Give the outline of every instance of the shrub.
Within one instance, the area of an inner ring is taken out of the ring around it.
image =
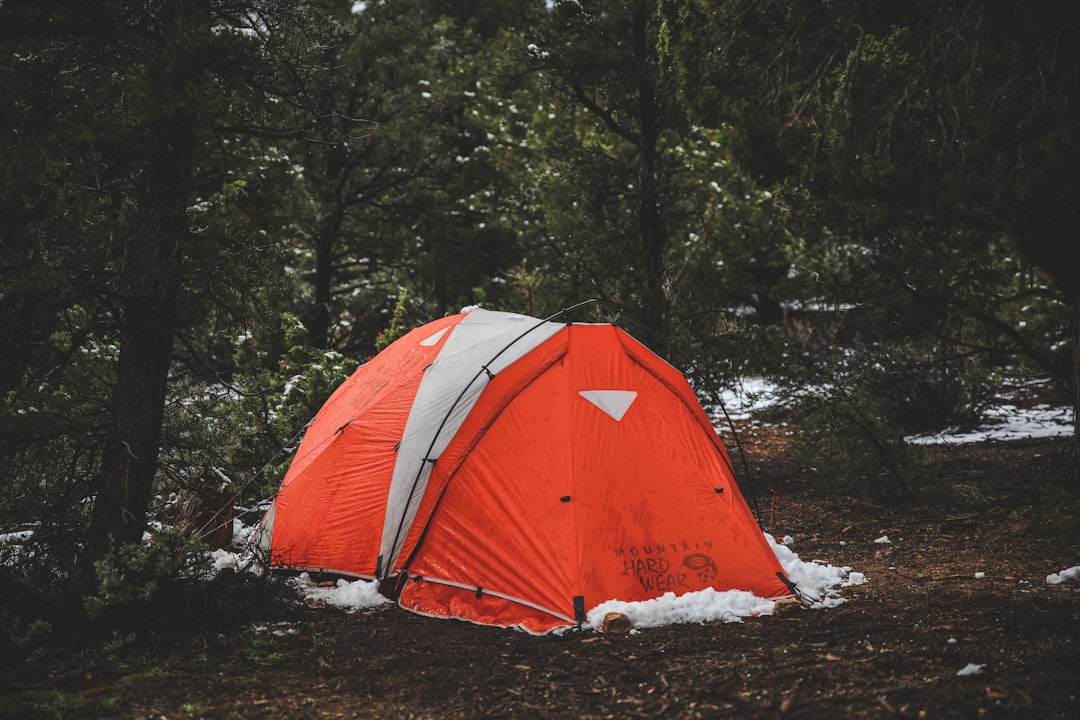
[[[177,598],[180,586],[191,581],[205,581],[210,579],[212,568],[208,551],[198,538],[186,536],[176,528],[164,527],[153,535],[149,543],[123,545],[106,558],[95,563],[96,589],[84,598],[84,606],[89,615],[95,619],[110,615],[116,617],[121,613],[153,613],[157,608],[171,608]]]

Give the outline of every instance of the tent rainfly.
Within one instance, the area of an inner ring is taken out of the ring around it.
[[[765,599],[789,596],[793,589],[735,483],[729,456],[683,374],[614,325],[551,322],[521,315],[479,309],[430,322],[404,335],[359,369],[333,393],[309,427],[257,536],[271,567],[324,572],[379,581],[381,590],[415,612],[540,633],[584,622],[588,610],[608,600],[638,601],[711,588],[745,590]]]

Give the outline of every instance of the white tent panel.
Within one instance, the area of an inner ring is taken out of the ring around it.
[[[489,381],[485,367],[493,376],[516,361],[551,337],[564,327],[563,323],[546,322],[529,316],[476,309],[469,313],[452,331],[437,358],[424,374],[407,421],[399,448],[389,491],[380,552],[381,572],[385,574],[394,566],[425,493],[432,465],[453,438]]]

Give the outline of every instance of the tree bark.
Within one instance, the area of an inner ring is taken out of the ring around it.
[[[1071,385],[1071,396],[1073,408],[1073,427],[1074,431],[1072,451],[1073,477],[1073,492],[1080,492],[1080,293],[1073,296],[1073,343]]]
[[[652,5],[644,0],[635,1],[632,31],[637,74],[638,108],[641,131],[638,152],[638,202],[639,228],[642,246],[644,275],[643,321],[658,333],[661,346],[653,349],[662,354],[666,354],[667,312],[664,288],[664,239],[657,175],[658,135],[656,66],[653,57],[655,50],[649,42],[648,27]]]
[[[315,242],[315,273],[313,282],[314,302],[307,324],[308,336],[313,346],[320,348],[330,348],[334,346],[334,340],[331,335],[335,254],[340,241],[344,217],[344,171],[341,159],[336,152],[328,152],[325,157],[323,182],[329,189],[320,200],[327,214],[317,222]],[[316,165],[316,155],[310,152],[307,159],[310,165]],[[326,100],[324,110],[328,114],[332,112],[331,102]]]
[[[168,262],[157,269],[147,268],[145,279],[148,285],[154,277],[162,281],[161,293],[151,297],[145,292],[134,292],[128,298],[117,376],[110,409],[110,427],[103,453],[101,486],[94,502],[87,549],[89,561],[99,559],[115,546],[139,541],[146,526],[146,515],[157,467],[176,304],[176,278],[169,276],[176,271],[162,269],[173,264]],[[159,249],[152,245],[139,252],[141,264],[153,264]]]
[[[336,230],[323,223],[319,228],[315,243],[315,270],[313,286],[314,292],[314,302],[307,326],[309,341],[314,347],[325,348],[332,346],[330,334],[332,295],[331,291],[333,275],[333,256],[336,237]]]
[[[125,240],[124,263],[118,278],[122,307],[120,347],[116,381],[111,400],[109,430],[103,451],[101,480],[90,519],[85,559],[90,564],[120,545],[141,541],[157,469],[173,336],[182,286],[183,257],[189,234],[187,207],[192,190],[196,132],[199,120],[197,84],[202,75],[202,65],[192,41],[191,29],[208,28],[207,0],[171,0],[163,14],[160,45],[148,51],[147,63],[155,101],[139,136],[140,172],[134,179],[136,207],[134,227]]]

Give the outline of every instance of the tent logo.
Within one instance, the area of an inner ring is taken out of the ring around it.
[[[419,345],[427,347],[434,347],[439,341],[450,329],[449,327],[445,327],[419,342]]]
[[[638,395],[637,391],[615,390],[581,390],[578,394],[618,422],[622,419]]]
[[[683,561],[683,565],[697,574],[699,580],[704,584],[710,583],[716,579],[718,569],[714,560],[709,556],[702,553],[694,553],[684,557]]]

